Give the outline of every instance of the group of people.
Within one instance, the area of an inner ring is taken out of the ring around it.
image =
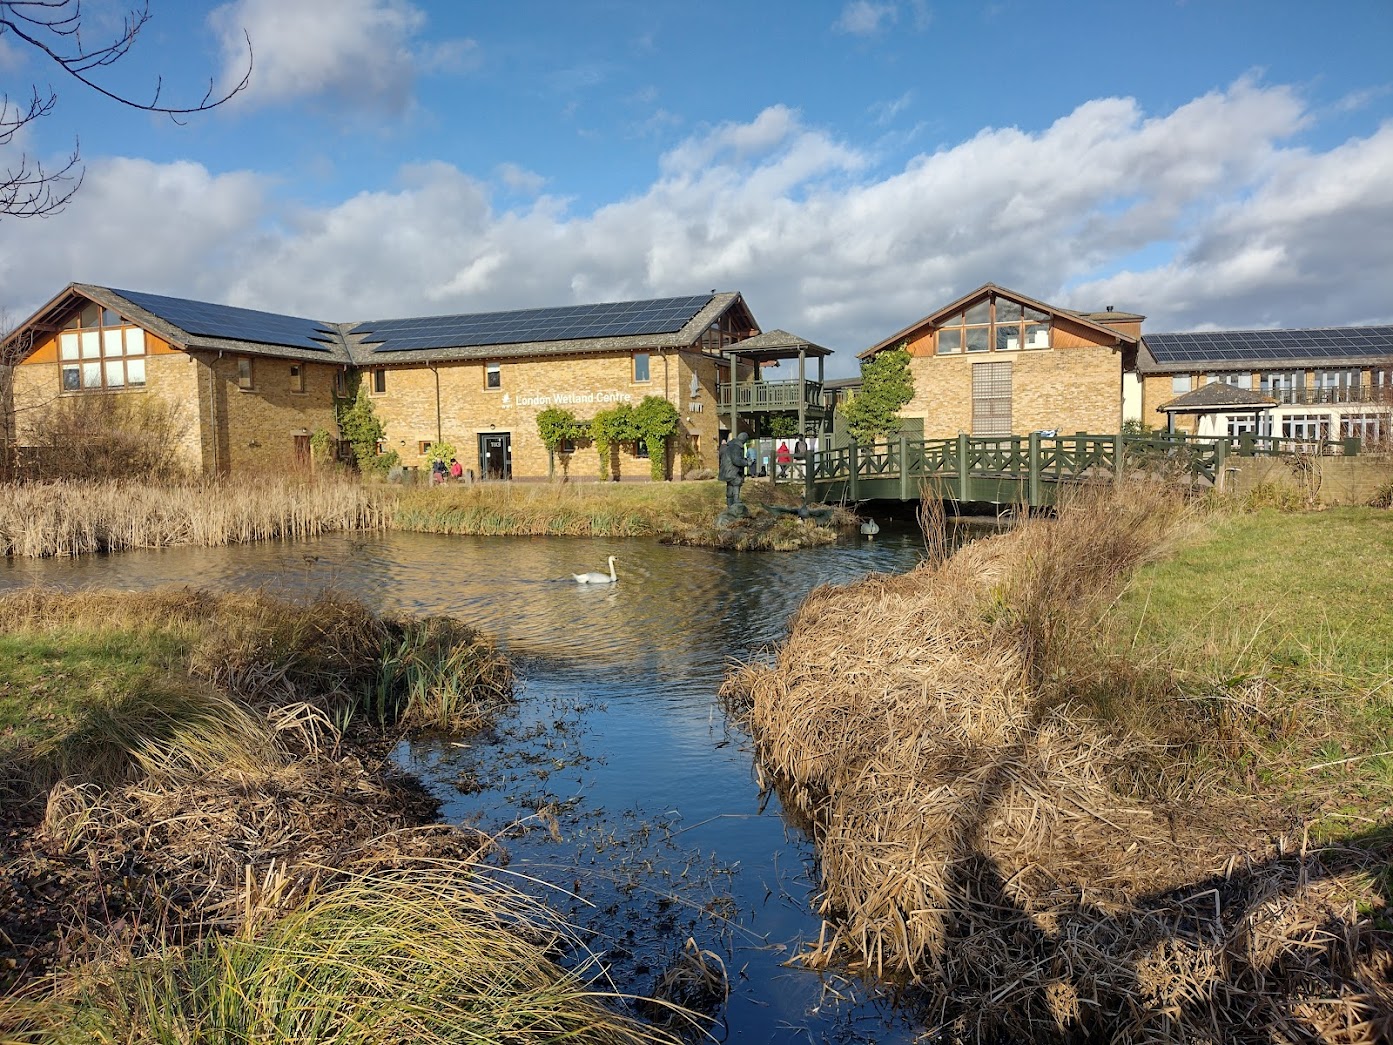
[[[431,476],[432,485],[444,484],[448,479],[458,481],[464,478],[465,471],[456,458],[451,457],[447,465],[443,459],[437,459],[432,463]]]

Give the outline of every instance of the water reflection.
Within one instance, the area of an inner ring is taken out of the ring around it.
[[[736,554],[660,545],[649,541],[447,537],[431,535],[337,536],[306,542],[213,549],[172,549],[74,560],[12,561],[0,569],[0,585],[260,587],[293,597],[331,587],[356,596],[378,610],[451,614],[482,627],[517,659],[525,685],[519,706],[490,737],[402,745],[397,758],[426,779],[452,820],[469,821],[505,840],[511,870],[579,893],[579,899],[549,896],[589,928],[626,990],[650,990],[690,937],[725,960],[735,990],[725,1009],[729,1040],[912,1040],[912,1031],[898,1016],[844,983],[842,1000],[818,977],[782,965],[821,927],[811,914],[812,850],[754,783],[749,740],[726,722],[716,694],[727,664],[779,641],[792,611],[814,585],[911,567],[923,553],[917,532],[886,526],[875,541],[783,554]],[[600,569],[615,554],[620,583],[594,587],[573,583],[571,573]]]

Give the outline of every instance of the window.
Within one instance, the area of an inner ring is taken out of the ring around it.
[[[1024,349],[1047,349],[1051,347],[1050,314],[1029,307],[1020,302],[997,295],[992,296],[943,321],[937,331],[937,353],[954,354],[961,352],[1006,352]]]
[[[1341,419],[1341,436],[1347,438],[1353,437],[1358,438],[1365,444],[1377,443],[1383,435],[1389,420],[1386,414],[1360,414],[1358,415],[1347,415]]]
[[[1360,382],[1360,371],[1356,368],[1344,368],[1340,369],[1322,369],[1315,372],[1315,387],[1320,391],[1319,402],[1343,402],[1351,400]]]
[[[1252,414],[1239,414],[1237,415],[1227,415],[1227,433],[1231,438],[1246,434],[1261,436],[1271,436],[1271,417],[1266,414],[1256,416]]]
[[[378,395],[385,394],[387,386],[385,369],[380,368],[372,369],[372,393]]]
[[[501,366],[497,363],[490,363],[485,365],[485,387],[489,389],[496,389],[501,388]]]
[[[1173,375],[1172,380],[1172,393],[1177,395],[1186,393],[1192,390],[1192,379],[1190,374]]]
[[[1215,375],[1216,380],[1231,386],[1251,390],[1252,386],[1252,373],[1247,371],[1243,372],[1227,373]]]
[[[302,365],[298,364],[291,364],[289,370],[289,388],[291,392],[302,393],[305,391],[304,373]]]
[[[433,444],[428,440],[420,440],[418,443],[418,454],[425,455]]]
[[[633,381],[637,383],[645,383],[650,381],[650,358],[649,353],[635,353],[633,357]]]
[[[1282,434],[1284,438],[1308,440],[1317,440],[1325,438],[1329,430],[1329,416],[1325,414],[1289,415],[1282,419]]]
[[[253,363],[251,358],[243,356],[237,358],[236,364],[237,368],[237,381],[239,389],[248,390],[253,389]]]
[[[972,381],[973,405],[972,424],[973,434],[981,436],[1010,435],[1012,428],[1012,363],[1008,361],[973,364]]]
[[[1287,371],[1285,372],[1262,372],[1260,376],[1260,390],[1262,394],[1270,395],[1279,402],[1288,403],[1299,402],[1305,385],[1305,371]]]
[[[71,318],[57,336],[62,391],[98,391],[144,386],[146,382],[146,343],[144,330],[126,323],[117,313],[91,304]]]
[[[348,372],[342,369],[334,372],[333,393],[336,398],[344,399],[348,397]]]

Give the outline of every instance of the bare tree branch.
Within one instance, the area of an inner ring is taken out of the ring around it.
[[[47,56],[68,75],[105,98],[134,109],[168,115],[178,124],[182,117],[219,107],[248,86],[253,58],[250,38],[244,33],[248,45],[246,71],[235,85],[219,94],[211,77],[203,97],[195,104],[163,104],[163,77],[157,74],[151,101],[140,101],[104,87],[91,74],[116,63],[126,55],[151,17],[148,1],[126,13],[120,34],[102,45],[90,48],[82,43],[82,0],[0,0],[0,39],[7,33]],[[54,213],[71,200],[83,181],[77,141],[63,166],[49,169],[26,153],[0,174],[0,217],[31,217]],[[43,92],[35,85],[27,102],[14,103],[7,94],[0,97],[0,146],[10,145],[22,128],[54,111],[58,94],[50,87]]]

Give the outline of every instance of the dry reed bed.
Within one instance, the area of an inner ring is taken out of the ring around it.
[[[900,577],[875,576],[843,588],[819,588],[802,605],[774,665],[737,668],[724,693],[748,717],[762,763],[787,804],[811,820],[820,856],[824,936],[803,959],[814,966],[843,961],[877,976],[913,981],[927,992],[938,1029],[950,1040],[1270,1041],[1275,1040],[1374,1041],[1390,1032],[1389,947],[1367,912],[1385,909],[1376,846],[1284,854],[1249,836],[1236,804],[1219,809],[1124,797],[1115,782],[1158,759],[1149,741],[1102,725],[1067,699],[1068,643],[1078,642],[1135,565],[1160,552],[1188,523],[1182,503],[1152,487],[1137,484],[1115,494],[1084,495],[1053,522],[1035,521]]]
[[[162,486],[114,481],[85,483],[65,482],[7,485],[0,496],[0,555],[40,557],[180,545],[212,546],[282,538],[310,537],[337,531],[385,528],[390,514],[391,492],[349,481],[304,482],[276,481]]]

